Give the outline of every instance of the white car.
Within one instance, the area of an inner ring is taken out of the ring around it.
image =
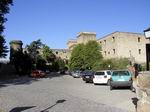
[[[95,84],[108,84],[109,85],[110,84],[111,72],[110,70],[105,70],[101,71],[96,71],[94,75],[93,82]]]

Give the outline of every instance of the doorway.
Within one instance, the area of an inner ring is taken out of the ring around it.
[[[150,59],[150,44],[146,44],[146,70],[149,71],[149,67]]]

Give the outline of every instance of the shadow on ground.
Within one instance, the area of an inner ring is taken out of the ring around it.
[[[132,93],[132,89],[131,91],[130,87],[115,87],[114,86],[113,91],[116,90],[114,91],[126,90],[130,90]]]
[[[50,112],[48,110],[52,108],[58,104],[63,103],[67,100],[64,99],[56,101],[56,103],[45,109],[39,112]]]
[[[132,102],[135,106],[136,112],[137,110],[137,106],[138,98],[135,97],[130,99],[132,99]]]
[[[20,112],[33,108],[37,107],[35,106],[28,106],[24,107],[16,107],[10,110],[9,112]],[[64,103],[66,100],[64,99],[60,99],[62,100],[57,100],[55,104],[51,105],[52,106],[45,108],[47,109],[44,109],[41,111],[38,112],[50,112],[48,110],[52,108],[58,104]]]
[[[10,85],[28,85],[34,82],[39,81],[42,79],[46,78],[51,79],[56,77],[60,77],[64,75],[65,74],[59,74],[55,72],[51,73],[48,73],[46,77],[42,78],[34,78],[27,76],[29,75],[23,76],[16,76],[14,75],[13,77],[5,78],[1,78],[0,76],[0,88],[9,86]]]
[[[25,110],[30,109],[35,107],[37,106],[28,106],[26,107],[16,107],[9,111],[10,112],[21,112]]]

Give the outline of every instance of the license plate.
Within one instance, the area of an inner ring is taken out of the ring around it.
[[[86,76],[86,78],[91,78],[88,76]]]
[[[123,79],[118,79],[118,81],[126,81]]]

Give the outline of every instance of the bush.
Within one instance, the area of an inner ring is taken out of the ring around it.
[[[141,71],[146,71],[146,63],[142,63],[141,66]]]
[[[129,65],[130,64],[128,59],[126,58],[110,58],[112,59],[107,59],[100,61],[102,62],[97,62],[95,66],[94,70],[109,70],[107,69],[114,70],[123,69],[127,69]]]

